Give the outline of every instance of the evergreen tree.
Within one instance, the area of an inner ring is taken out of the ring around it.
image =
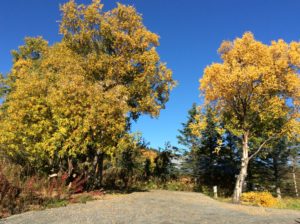
[[[198,114],[197,107],[196,103],[193,103],[192,108],[188,111],[188,115],[187,120],[185,123],[182,123],[182,130],[179,130],[180,135],[177,136],[178,142],[180,144],[184,146],[188,149],[192,151],[193,150],[199,148],[200,142],[200,138],[194,134],[192,132],[190,125],[197,122],[195,116]]]
[[[197,122],[196,117],[197,116],[199,112],[198,112],[196,103],[192,103],[192,107],[188,112],[187,121],[184,123],[182,123],[182,128],[183,129],[179,130],[180,135],[177,136],[178,142],[180,144],[184,146],[187,150],[185,154],[184,162],[182,166],[184,170],[182,171],[184,174],[188,174],[192,176],[194,178],[195,182],[198,182],[199,177],[198,166],[198,154],[201,143],[200,137],[194,134],[191,129],[190,125]]]
[[[151,160],[148,158],[146,158],[144,164],[144,178],[145,180],[149,180],[150,177],[152,173],[151,172]]]
[[[298,190],[299,184],[299,173],[300,149],[300,145],[299,141],[295,141],[293,145],[290,148],[290,156],[291,170],[293,186],[294,196],[299,197],[299,188]]]
[[[235,177],[238,173],[238,166],[240,159],[238,148],[239,141],[237,137],[227,130],[225,130],[225,132],[222,136],[222,145],[217,157],[216,162],[215,175],[217,178],[215,182],[223,192],[225,195],[229,196],[232,194],[234,186],[235,181]]]
[[[295,191],[295,185],[294,178],[294,165],[293,161],[295,153],[295,147],[289,145],[291,144],[286,137],[284,137],[277,140],[273,140],[269,145],[267,149],[257,157],[249,162],[249,170],[247,178],[247,191],[253,191],[257,190],[262,191],[266,190],[277,194],[278,199],[283,195],[290,195],[290,192]]]
[[[202,115],[194,103],[190,111],[189,109],[187,122],[182,124],[183,129],[179,131],[181,135],[178,138],[178,142],[188,148],[190,150],[186,153],[185,162],[182,167],[186,170],[185,171],[191,168],[193,177],[195,178],[196,185],[196,189],[200,190],[204,186],[211,188],[215,185],[219,186],[226,195],[231,194],[233,189],[235,179],[235,175],[237,172],[237,163],[239,160],[237,145],[237,137],[228,131],[221,135],[219,131],[221,124],[216,121],[216,115],[212,107],[206,107]],[[192,133],[191,125],[196,124],[199,117],[201,117],[203,125],[203,129],[198,134]]]
[[[197,160],[196,165],[198,180],[199,184],[205,185],[211,187],[218,184],[217,179],[218,179],[216,174],[218,167],[217,160],[218,162],[218,154],[217,149],[219,146],[219,140],[221,140],[221,137],[217,130],[217,125],[214,119],[214,115],[212,107],[207,107],[205,113],[205,128],[201,132],[201,144],[199,149],[196,153],[196,158]]]
[[[272,166],[271,166],[273,173],[273,182],[275,186],[277,195],[280,199],[281,195],[281,192],[282,184],[288,171],[287,166],[288,159],[289,155],[287,140],[286,138],[282,138],[275,142],[274,147],[271,151],[269,157],[271,158],[271,162]]]
[[[164,149],[159,148],[159,152],[157,156],[154,160],[155,167],[154,171],[154,175],[159,178],[162,182],[166,182],[169,178],[170,179],[172,172],[174,169],[174,164],[172,163],[172,159],[174,156],[174,154],[171,146],[170,143],[166,143]]]

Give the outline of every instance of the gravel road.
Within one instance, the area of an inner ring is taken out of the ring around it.
[[[103,200],[93,201],[83,204],[73,204],[66,207],[51,209],[40,211],[34,211],[12,216],[5,220],[0,221],[1,224],[50,224],[54,223],[63,224],[129,224],[134,224],[138,223],[145,224],[169,224],[173,223],[210,224],[261,224],[296,224],[298,218],[300,222],[300,212],[287,210],[273,209],[236,205],[216,201],[200,193],[184,192],[158,191],[152,191],[150,192],[139,192],[126,195],[116,196],[106,196]]]

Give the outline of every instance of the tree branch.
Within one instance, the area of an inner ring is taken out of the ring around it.
[[[276,137],[272,136],[270,137],[262,143],[256,151],[257,152],[255,152],[249,157],[248,162],[250,160],[260,152],[263,148],[266,143],[275,138]]]

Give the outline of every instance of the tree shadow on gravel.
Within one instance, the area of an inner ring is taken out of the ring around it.
[[[149,190],[145,189],[138,188],[132,187],[134,188],[124,189],[106,188],[105,191],[106,194],[129,194],[137,192],[149,192]]]

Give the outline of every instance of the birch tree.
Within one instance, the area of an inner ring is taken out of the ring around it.
[[[210,64],[204,71],[203,77],[200,81],[200,89],[205,98],[206,104],[214,104],[222,120],[226,124],[226,128],[241,138],[242,144],[241,152],[242,156],[239,175],[237,176],[233,198],[234,202],[239,202],[247,172],[249,161],[257,155],[271,140],[298,128],[299,124],[297,119],[299,115],[300,79],[298,74],[300,66],[300,42],[292,42],[289,44],[282,40],[274,41],[269,45],[256,41],[252,33],[248,32],[233,41],[225,41],[220,45],[219,52],[223,62]],[[251,140],[255,138],[255,145]],[[278,129],[278,126],[283,127]]]

